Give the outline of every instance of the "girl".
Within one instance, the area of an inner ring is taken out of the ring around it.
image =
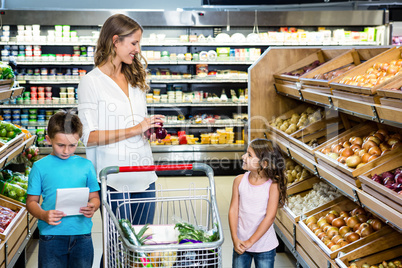
[[[243,162],[242,169],[249,171],[244,174],[238,176],[234,179],[232,197],[229,212],[229,222],[232,240],[234,247],[232,265],[235,268],[242,268],[251,267],[252,258],[254,260],[256,268],[274,268],[275,249],[278,245],[278,241],[273,226],[274,221],[278,206],[283,206],[286,202],[287,198],[286,191],[287,180],[284,173],[285,166],[285,162],[278,147],[271,141],[264,139],[255,139],[249,145],[246,154],[242,155]]]

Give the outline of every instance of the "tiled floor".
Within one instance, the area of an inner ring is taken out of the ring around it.
[[[215,178],[216,192],[218,207],[224,231],[224,235],[225,241],[222,247],[223,255],[223,267],[227,268],[231,267],[232,245],[229,228],[228,219],[228,211],[231,195],[232,184],[234,177],[232,176],[220,176]],[[187,176],[185,177],[160,177],[158,181],[163,189],[178,189],[186,186],[193,181],[196,187],[204,187],[208,184],[206,177],[191,177]],[[95,259],[93,267],[99,267],[99,262],[102,252],[102,224],[100,214],[98,211],[93,219],[94,225],[92,232],[95,251]],[[275,263],[275,267],[288,268],[292,268],[296,267],[296,262],[290,254],[286,253],[277,253]],[[38,249],[38,245],[37,241],[33,241],[27,249],[27,256],[28,260],[27,267],[32,268],[37,267],[38,257],[37,258]]]

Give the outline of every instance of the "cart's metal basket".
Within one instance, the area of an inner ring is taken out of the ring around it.
[[[100,172],[102,197],[103,229],[103,258],[104,267],[186,267],[217,268],[222,267],[222,253],[221,248],[224,238],[216,200],[216,193],[212,168],[204,164],[197,163],[182,165],[159,165],[132,167],[107,167]],[[188,188],[178,189],[163,189],[159,187],[155,190],[143,192],[154,192],[154,197],[131,198],[128,192],[113,192],[107,191],[107,175],[122,172],[157,171],[165,171],[168,170],[193,170],[205,172],[210,184],[204,188],[196,188],[192,183]],[[185,222],[205,231],[216,230],[219,235],[219,239],[213,242],[177,244],[177,240],[168,242],[153,241],[152,238],[143,245],[133,245],[125,237],[119,225],[119,219],[128,219],[138,229],[150,219],[152,224],[148,227],[163,228],[166,236],[173,237],[176,231],[173,226],[179,221]],[[120,195],[115,197],[112,195]]]

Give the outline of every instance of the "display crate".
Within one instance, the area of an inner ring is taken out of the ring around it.
[[[402,245],[400,245],[402,237],[401,234],[396,234],[392,237],[385,237],[388,239],[383,239],[381,245],[379,245],[380,241],[374,241],[361,248],[359,248],[345,255],[335,259],[336,262],[340,268],[348,268],[354,262],[359,268],[364,264],[368,264],[371,268],[373,264],[374,265],[378,265],[384,261],[388,262],[392,260],[398,260],[402,261]],[[400,244],[399,245],[391,248],[388,246],[396,243]],[[373,253],[373,248],[377,251],[383,249],[382,251]]]
[[[376,105],[375,107],[379,117],[381,120],[385,120],[395,122],[400,126],[402,126],[402,108],[397,108],[389,106],[380,105]]]
[[[401,213],[402,213],[402,195],[397,193],[394,191],[389,189],[383,185],[374,181],[371,179],[373,175],[377,174],[379,175],[387,171],[392,171],[398,168],[402,167],[402,157],[398,157],[400,158],[395,158],[388,161],[372,169],[366,173],[359,176],[359,180],[361,181],[362,185],[362,190],[366,192],[379,200],[379,202],[382,202],[393,208]]]
[[[362,137],[369,135],[370,132],[378,130],[380,128],[373,122],[368,122],[361,125],[355,126],[346,133],[346,132],[334,138],[329,140],[325,143],[315,149],[315,155],[317,159],[317,164],[326,163],[338,169],[351,177],[355,177],[364,173],[368,171],[383,162],[396,157],[402,157],[402,148],[397,148],[367,163],[359,168],[350,168],[345,164],[341,164],[336,160],[320,152],[321,148],[331,147],[332,144],[348,141],[350,137],[354,136],[358,136]],[[402,130],[385,125],[380,127],[400,133]]]
[[[399,78],[389,83],[378,89],[377,90],[377,94],[380,96],[392,98],[400,100],[402,100],[402,90],[392,90],[390,89],[397,88],[401,88],[402,84],[402,77],[399,77]]]
[[[268,131],[274,132],[280,135],[287,140],[290,140],[291,136],[294,132],[290,134],[288,134],[273,126],[271,125],[279,118],[285,120],[291,118],[292,114],[296,113],[300,115],[302,113],[309,107],[314,108],[312,109],[316,110],[320,109],[323,112],[323,108],[304,103],[302,104],[297,106],[296,108],[288,110],[288,111],[276,117],[272,120],[265,124],[268,129]],[[316,122],[312,123],[311,123],[303,128],[303,129],[315,123]],[[322,117],[320,121],[323,119]]]
[[[344,132],[345,128],[341,118],[337,117],[331,117],[327,119],[323,119],[295,132],[290,135],[292,137],[289,139],[292,148],[296,147],[301,149],[306,152],[311,160],[315,161],[314,154],[314,148],[306,144],[313,140],[317,140],[317,143],[320,145],[324,143],[330,139]]]
[[[402,109],[402,99],[399,99],[391,98],[384,97],[380,99],[380,102],[381,106],[385,106],[394,107],[400,109]]]
[[[327,73],[334,70],[340,69],[346,66],[356,66],[361,63],[360,58],[356,50],[354,48],[342,54],[328,62],[325,63],[311,71],[307,73],[300,78],[300,81],[302,85],[302,89],[309,88],[307,85],[320,86],[325,88],[329,90],[329,84],[332,80],[319,79],[313,78],[318,75]]]
[[[314,184],[319,182],[321,181],[318,177],[314,176],[311,176],[311,177],[301,181],[294,183],[287,187],[287,191],[286,191],[289,196],[295,194],[306,191],[310,190]]]
[[[295,71],[299,69],[309,65],[316,61],[320,61],[318,62],[323,63],[325,62],[325,58],[322,51],[321,50],[317,50],[317,51],[311,54],[299,61],[287,67],[274,75],[274,77],[278,82],[282,80],[283,81],[299,82],[299,80],[300,76],[296,76],[284,74],[284,73],[289,72]]]
[[[379,230],[374,232],[367,236],[363,237],[336,250],[332,251],[308,228],[305,222],[307,220],[303,220],[299,222],[299,226],[303,229],[324,252],[326,255],[332,259],[335,259],[338,255],[339,252],[346,253],[351,251],[361,246],[377,239],[394,231],[392,228],[386,225]],[[318,219],[321,217],[326,215],[329,211],[334,210],[339,212],[344,211],[350,211],[359,206],[350,200],[346,199],[338,203],[329,207],[322,211],[312,215]]]
[[[4,144],[0,143],[2,145],[0,148],[0,159],[4,158],[6,155],[13,151],[16,147],[20,146],[23,142],[25,135],[24,133],[20,133],[14,138],[8,142]]]
[[[15,227],[12,231],[10,235],[3,241],[1,241],[0,246],[0,267],[7,267],[12,258],[17,254],[19,254],[19,249],[25,240],[28,234],[27,223],[27,215],[26,211],[20,219],[16,222]]]
[[[334,260],[331,259],[303,229],[300,224],[302,222],[298,222],[300,223],[296,226],[296,237],[297,241],[300,245],[315,263],[319,268],[325,267],[338,268]]]
[[[327,207],[339,202],[346,197],[341,196],[333,200],[304,213],[301,215],[297,215],[293,213],[293,212],[289,207],[285,206],[282,208],[278,209],[277,213],[276,218],[278,218],[284,226],[289,232],[292,232],[294,224],[298,223],[302,217],[307,217],[322,210]],[[287,192],[289,196],[291,195],[299,195],[303,196],[307,195],[309,191],[313,189],[312,187],[314,183],[321,182],[317,177],[313,177],[303,181],[297,185],[291,190],[292,194],[290,194]],[[306,188],[306,184],[310,186],[309,188]]]
[[[361,48],[357,49],[353,48],[347,51],[328,62],[322,65],[308,73],[302,77],[300,79],[303,98],[311,101],[315,101],[329,105],[328,98],[325,99],[319,96],[314,96],[314,93],[318,93],[331,95],[331,89],[329,83],[331,83],[336,77],[330,80],[320,79],[313,78],[317,75],[326,73],[343,67],[349,65],[354,67],[359,65],[363,62],[368,60],[377,55],[387,50],[387,48]],[[323,50],[324,54],[327,50]],[[318,101],[318,99],[322,101]]]
[[[307,101],[320,104],[323,105],[332,106],[332,99],[330,98],[332,93],[330,91],[328,87],[328,92],[321,87],[309,86],[308,88],[304,89],[302,89],[302,95],[304,100]]]
[[[286,207],[284,207],[284,210],[293,221],[298,223],[301,219],[315,214],[316,213],[321,211],[326,208],[342,201],[346,199],[346,197],[345,196],[341,196],[337,198],[336,198],[333,200],[315,208],[302,214],[303,215],[298,215],[294,214],[292,210],[290,208]],[[307,191],[299,193],[300,194],[304,196],[305,195],[309,192]]]
[[[294,238],[293,231],[291,233],[289,232],[278,218],[275,218],[274,223],[274,224],[276,228],[274,229],[279,230],[279,232],[277,231],[278,236],[287,244],[292,244],[290,243],[294,242]],[[308,266],[310,268],[320,268],[317,265],[299,243],[295,243],[297,244],[291,246],[296,250],[291,252],[298,255],[296,256],[300,256],[303,260]],[[295,231],[297,230],[296,228]]]
[[[388,50],[378,55],[343,74],[334,79],[330,84],[332,89],[337,89],[356,93],[360,93],[370,95],[376,95],[377,89],[381,88],[389,83],[398,79],[402,76],[401,74],[397,74],[391,78],[370,88],[358,86],[343,84],[339,83],[343,78],[348,77],[352,77],[357,75],[361,75],[365,74],[366,70],[374,65],[374,63],[388,63],[393,60],[397,60],[401,59],[402,47],[393,47]]]
[[[380,102],[381,96],[375,95],[370,95],[354,93],[340,90],[334,90],[336,89],[332,90],[332,95],[337,96],[335,97],[340,97],[360,102],[367,104],[380,104]]]
[[[33,136],[28,139],[17,145],[13,146],[13,149],[4,156],[5,157],[0,158],[0,168],[2,168],[10,161],[21,153],[22,153],[25,148],[28,148],[35,142],[36,136]],[[26,135],[22,133],[22,140],[25,136]]]
[[[0,231],[0,241],[4,241],[13,231],[17,223],[23,216],[26,212],[25,205],[10,198],[5,197],[0,195],[0,205],[4,207],[10,208],[12,210],[17,213],[2,234]]]

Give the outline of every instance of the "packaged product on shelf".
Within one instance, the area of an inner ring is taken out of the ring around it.
[[[208,64],[196,64],[196,75],[199,77],[206,77],[208,74]]]

